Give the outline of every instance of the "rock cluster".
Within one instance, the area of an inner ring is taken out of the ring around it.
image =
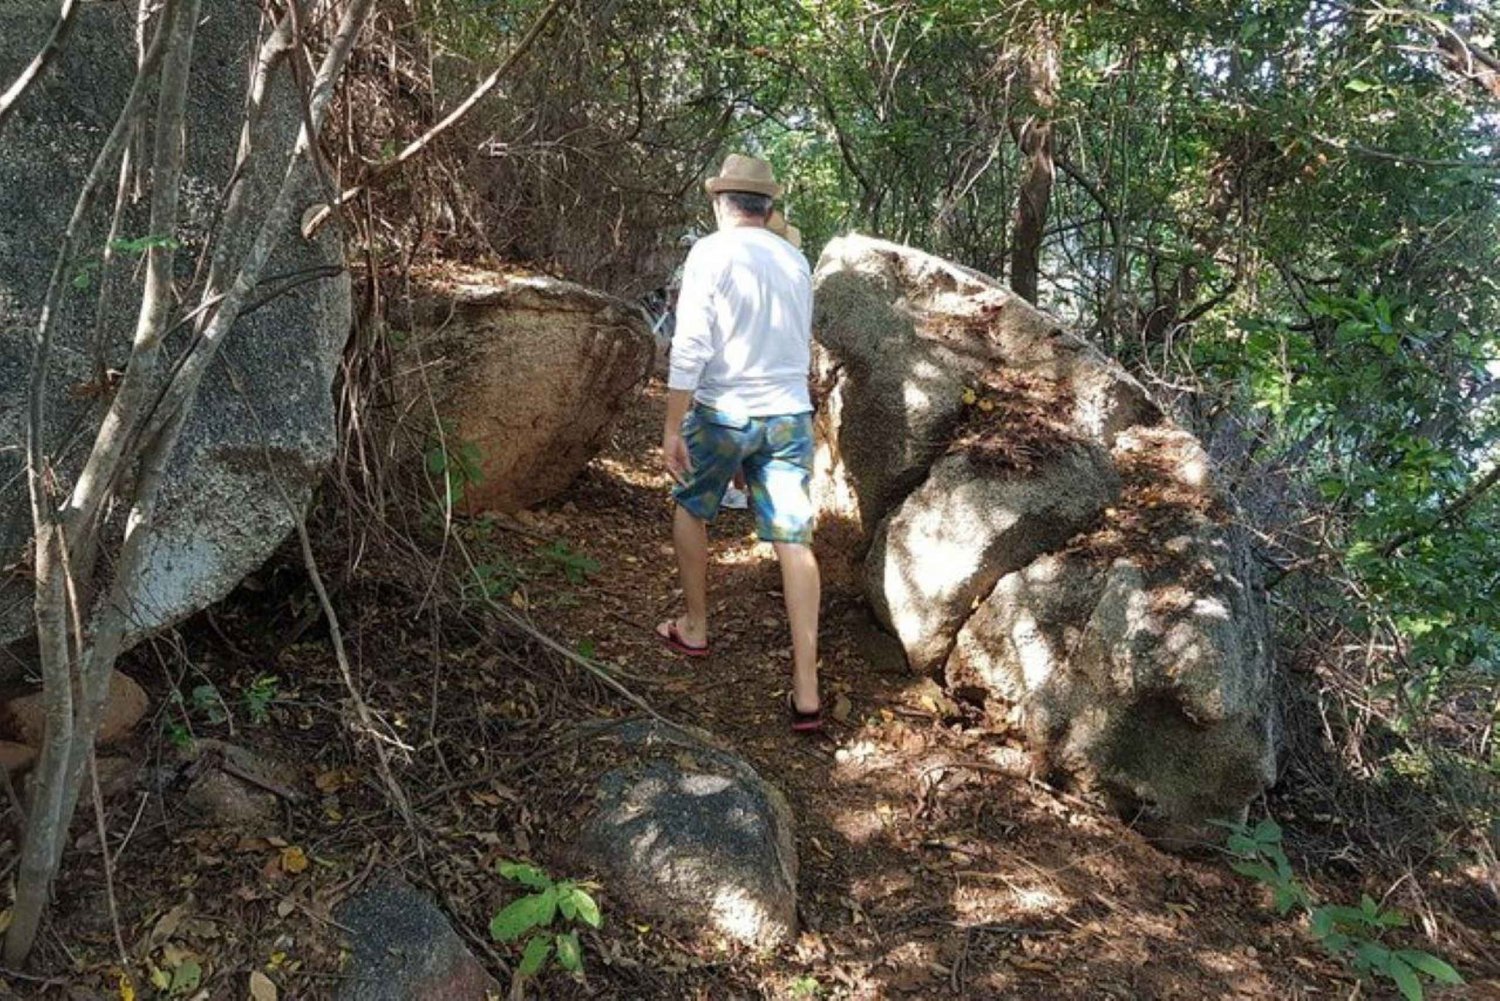
[[[914,670],[942,675],[953,688],[1019,708],[1037,761],[1108,793],[1123,806],[1150,805],[1173,820],[1190,822],[1237,813],[1274,778],[1277,729],[1267,615],[1258,582],[1197,439],[1172,423],[1120,366],[991,279],[907,247],[851,235],[829,244],[816,271],[815,323],[819,442],[814,483],[825,555],[861,583],[879,621],[899,638]]]

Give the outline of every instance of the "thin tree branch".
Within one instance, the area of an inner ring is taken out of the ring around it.
[[[63,0],[57,23],[44,46],[10,86],[0,96],[0,132],[24,94],[40,79],[63,48],[76,21],[76,16],[80,5],[79,0]]]
[[[336,210],[360,195],[367,187],[420,153],[440,135],[464,117],[486,96],[495,88],[506,73],[525,55],[553,17],[567,0],[552,0],[536,19],[502,64],[495,70],[451,112],[419,138],[410,143],[393,158],[370,169],[364,180],[339,195],[334,204],[323,206],[304,222],[302,230],[304,237],[311,238]]]
[[[1461,515],[1500,481],[1500,462],[1490,471],[1437,513],[1426,526],[1410,529],[1389,540],[1380,550],[1380,555],[1390,557],[1405,545],[1431,534],[1446,523]]]
[[[147,83],[161,61],[169,28],[180,0],[168,0],[155,34],[141,62],[125,102],[78,195],[56,257],[38,321],[28,383],[27,436],[27,475],[35,542],[35,615],[48,731],[34,775],[37,791],[27,819],[20,860],[13,918],[5,937],[4,958],[11,967],[23,963],[34,943],[55,870],[53,861],[64,838],[62,819],[65,799],[65,781],[74,717],[66,615],[66,543],[49,483],[50,471],[46,455],[46,387],[59,305],[68,272],[73,266],[80,232],[101,190],[109,167],[121,154],[145,99]]]

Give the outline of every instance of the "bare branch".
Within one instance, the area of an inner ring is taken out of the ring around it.
[[[68,543],[49,488],[50,468],[45,454],[46,386],[52,344],[65,277],[73,265],[79,234],[101,190],[110,165],[120,156],[142,106],[149,79],[165,54],[166,40],[177,17],[180,0],[169,0],[150,46],[139,67],[125,103],[105,143],[97,155],[73,208],[46,290],[35,341],[28,388],[27,435],[27,471],[36,551],[35,613],[46,716],[46,735],[35,773],[37,793],[25,828],[12,922],[6,933],[3,956],[10,966],[22,963],[33,946],[65,839],[67,822],[77,798],[76,781],[69,796],[66,778],[76,734],[68,624]]]
[[[1496,464],[1486,475],[1475,482],[1459,496],[1444,506],[1426,526],[1405,531],[1390,540],[1381,547],[1380,554],[1386,557],[1392,556],[1403,546],[1431,534],[1453,519],[1460,516],[1500,481],[1500,464]]]
[[[75,22],[80,0],[63,0],[57,23],[44,46],[10,86],[0,96],[0,131],[22,97],[42,76],[64,46]]]
[[[360,195],[368,186],[420,153],[438,137],[464,117],[486,96],[495,88],[504,76],[528,51],[552,18],[567,0],[553,0],[537,18],[503,63],[496,69],[450,113],[420,137],[401,150],[396,157],[373,168],[363,181],[342,193],[334,205],[322,207],[303,224],[303,236],[310,238],[324,224],[334,211]]]

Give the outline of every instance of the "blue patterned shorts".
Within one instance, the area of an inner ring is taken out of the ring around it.
[[[683,420],[682,433],[693,465],[686,483],[676,485],[672,494],[679,505],[703,522],[715,519],[723,494],[738,468],[743,467],[759,538],[765,541],[810,544],[813,536],[814,514],[810,493],[814,446],[811,413],[761,417],[737,417],[696,403]]]

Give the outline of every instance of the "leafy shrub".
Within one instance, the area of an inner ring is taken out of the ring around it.
[[[1295,876],[1281,844],[1282,830],[1269,817],[1252,828],[1240,823],[1222,823],[1230,832],[1227,847],[1234,860],[1231,868],[1271,889],[1277,914],[1285,915],[1295,907],[1308,913],[1310,933],[1328,953],[1344,961],[1363,975],[1389,978],[1409,1001],[1423,1001],[1423,977],[1442,984],[1462,984],[1462,979],[1449,964],[1425,951],[1410,949],[1392,949],[1383,939],[1391,930],[1407,926],[1405,914],[1379,905],[1368,895],[1363,895],[1359,907],[1317,903],[1311,892]]]
[[[581,972],[582,956],[576,926],[601,927],[602,918],[598,904],[582,884],[572,881],[554,881],[545,871],[526,863],[502,862],[496,867],[500,875],[517,882],[534,891],[506,905],[490,922],[490,935],[498,942],[515,943],[528,934],[515,975],[518,980],[536,977],[555,954],[558,965],[569,972]],[[554,931],[553,923],[560,915],[567,931]]]

